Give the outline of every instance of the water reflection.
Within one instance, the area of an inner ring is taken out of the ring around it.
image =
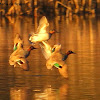
[[[67,94],[68,88],[67,84],[62,84],[64,85],[59,86],[59,88],[55,89],[51,87],[53,86],[49,85],[48,85],[44,87],[42,87],[42,89],[37,88],[23,87],[16,87],[10,88],[10,99],[13,100],[34,100],[32,99],[37,100],[44,100],[42,99],[51,100],[56,100],[57,98],[61,100],[67,100]]]
[[[18,87],[14,87],[16,88],[11,88],[10,91],[10,99],[13,100],[32,100],[31,93],[32,93],[31,89],[30,89],[27,87],[20,87],[22,88]]]
[[[67,52],[65,51],[71,50],[77,53],[76,55],[71,55],[67,60],[68,70],[68,74],[69,78],[70,79],[66,80],[60,76],[59,72],[55,69],[51,70],[47,70],[45,63],[46,61],[42,54],[41,50],[38,44],[34,45],[39,49],[31,52],[31,56],[28,58],[30,69],[27,73],[19,68],[13,68],[13,66],[10,66],[8,62],[10,54],[12,53],[13,43],[14,34],[18,32],[21,36],[25,42],[24,41],[24,46],[25,50],[27,48],[29,44],[28,39],[28,34],[35,31],[35,27],[37,27],[37,22],[40,18],[39,17],[35,19],[30,17],[12,17],[8,16],[7,18],[4,17],[0,18],[0,37],[1,35],[0,42],[0,96],[1,94],[0,99],[3,100],[21,100],[22,98],[26,100],[40,100],[38,99],[54,100],[59,98],[61,100],[67,100],[65,99],[72,100],[99,100],[100,98],[99,93],[100,95],[100,77],[99,79],[100,73],[100,66],[99,68],[100,63],[99,58],[100,60],[100,33],[100,27],[99,29],[100,23],[100,18],[95,16],[91,16],[85,15],[87,16],[74,16],[70,18],[69,19],[64,16],[57,16],[54,18],[47,17],[50,24],[51,29],[55,28],[56,30],[60,32],[61,33],[54,34],[49,41],[50,45],[52,46],[57,43],[61,43],[62,47],[62,52]]]

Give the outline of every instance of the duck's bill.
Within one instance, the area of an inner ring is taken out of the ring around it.
[[[31,50],[36,49],[38,49],[33,46],[31,46]]]
[[[53,30],[56,32],[54,33],[61,33],[57,31],[57,30]]]
[[[75,54],[77,53],[73,52],[71,53]]]
[[[30,44],[34,45],[33,44],[33,42],[31,42],[31,40],[28,40]]]

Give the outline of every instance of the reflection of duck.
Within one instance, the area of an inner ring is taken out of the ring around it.
[[[52,81],[51,83],[53,84],[50,84],[50,85],[45,85],[45,87],[43,88],[43,90],[40,91],[38,90],[38,91],[35,91],[35,93],[34,93],[34,100],[67,100],[67,94],[68,94],[68,85],[67,85],[67,82],[65,84],[61,84],[62,81],[58,82],[58,81]],[[56,82],[56,85],[54,85],[54,82]],[[61,86],[59,86],[59,83],[61,84]],[[53,85],[54,85],[54,86]],[[33,91],[34,91],[34,90]]]
[[[55,34],[55,31],[53,30],[49,31],[49,24],[46,17],[44,15],[40,20],[39,25],[37,29],[36,33],[31,36],[30,36],[29,40],[34,43],[44,41],[48,41],[46,40],[50,39],[50,37],[51,37],[54,32]]]
[[[10,90],[10,100],[32,100],[34,98],[31,96],[34,96],[30,94],[32,94],[32,89],[29,87],[24,87],[20,86],[22,87],[18,87],[14,86],[16,87],[11,87]]]
[[[20,37],[19,33],[18,32],[15,36],[14,41],[14,45],[13,49],[15,52],[16,48],[17,50],[19,46],[23,46],[23,41]]]
[[[61,87],[59,89],[59,96],[60,100],[67,100],[68,90],[68,84],[64,83],[66,84],[61,85]]]
[[[36,49],[32,46],[30,46],[26,51],[22,48],[21,43],[17,50],[12,53],[9,59],[9,61],[10,65],[14,65],[15,68],[17,64],[18,65],[25,70],[29,70],[28,62],[26,58],[28,57],[31,51],[31,50]]]

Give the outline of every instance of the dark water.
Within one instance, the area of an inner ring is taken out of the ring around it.
[[[30,56],[28,58],[30,69],[29,71],[24,71],[20,68],[18,67],[14,68],[13,66],[10,66],[8,62],[10,54],[12,53],[13,43],[13,38],[15,33],[20,33],[24,41],[24,48],[26,49],[29,45],[28,38],[28,34],[34,32],[36,29],[38,25],[37,23],[40,18],[20,17],[12,18],[14,17],[7,16],[9,17],[4,17],[0,18],[0,100],[100,100],[100,16],[97,17],[93,16],[73,16],[73,18],[65,18],[65,16],[58,16],[54,18],[49,18],[47,17],[50,24],[50,29],[56,28],[55,29],[60,32],[58,34],[54,34],[50,40],[49,41],[50,44],[53,45],[57,43],[61,43],[62,47],[62,52],[66,52],[67,50],[71,50],[77,53],[74,55],[70,55],[67,61],[69,78],[68,79],[64,79],[59,73],[57,69],[49,70],[46,68],[45,63],[46,61],[44,57],[41,52],[40,48],[37,43],[35,46],[39,49],[37,49],[32,51]]]

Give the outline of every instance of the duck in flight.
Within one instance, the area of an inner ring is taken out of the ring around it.
[[[9,60],[9,64],[14,66],[15,68],[18,64],[22,69],[27,70],[29,70],[29,67],[28,62],[26,58],[30,55],[31,50],[36,49],[34,46],[30,45],[27,50],[24,50],[23,45],[23,40],[21,39],[19,34],[16,34],[14,40],[14,46],[13,50],[14,50],[12,54],[10,55]]]
[[[25,71],[29,70],[29,67],[28,62],[26,58],[30,55],[31,50],[35,49],[37,49],[32,46],[28,46],[30,47],[26,50],[23,49],[22,46],[19,46],[19,48],[13,52],[10,56],[9,60],[9,64],[14,66],[15,68],[18,64],[23,70],[27,70]]]
[[[47,61],[46,62],[47,69],[52,69],[54,67],[58,69],[60,74],[64,77],[67,78],[68,76],[67,69],[67,65],[65,61],[68,57],[70,53],[71,54],[75,52],[69,51],[67,53],[63,54],[61,52],[61,45],[59,44],[57,44],[52,47],[51,47],[47,41],[45,42],[46,41],[42,41],[42,43],[40,45],[42,52],[44,56]]]
[[[52,35],[53,34],[57,31],[53,30],[50,30],[49,32],[49,24],[47,18],[44,16],[40,19],[39,24],[39,25],[36,32],[31,35],[33,36],[30,36],[29,40],[34,43],[39,42],[46,41],[50,39]]]

